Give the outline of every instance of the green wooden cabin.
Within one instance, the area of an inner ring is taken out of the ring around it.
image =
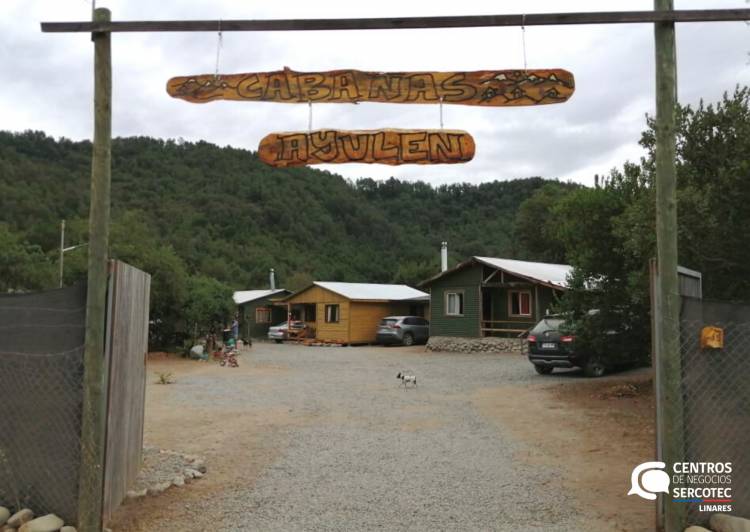
[[[474,337],[495,336],[518,336],[534,326],[551,308],[552,304],[567,288],[567,276],[573,268],[567,265],[553,264],[475,256],[421,283],[420,287],[430,292],[430,336]]]
[[[267,289],[263,290],[251,290],[234,292],[233,298],[239,315],[239,331],[240,337],[245,339],[266,337],[269,327],[284,322],[287,318],[285,309],[274,305],[273,301],[289,295],[291,291],[284,289]]]

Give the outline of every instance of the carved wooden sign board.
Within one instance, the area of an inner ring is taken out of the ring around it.
[[[258,152],[259,158],[269,165],[281,167],[343,162],[374,163],[394,165],[407,164],[446,164],[467,162],[473,158],[475,150],[474,140],[467,132],[456,130],[432,130],[396,129],[347,131],[326,129],[306,132],[271,133],[261,140]]]
[[[370,72],[355,70],[341,70],[322,72],[301,72],[285,69],[280,71],[222,75],[209,74],[171,78],[167,84],[167,91],[171,96],[195,103],[204,103],[217,100],[258,101],[289,103],[347,103],[370,102],[415,104],[452,104],[486,106],[517,106],[559,103],[566,101],[574,92],[574,79],[571,73],[563,69],[505,70],[491,70],[467,72]]]
[[[196,103],[205,103],[217,100],[254,101],[289,103],[348,103],[371,102],[413,104],[443,104],[494,107],[541,105],[565,102],[573,93],[575,86],[573,74],[563,69],[491,70],[464,72],[369,72],[350,69],[321,72],[299,72],[286,68],[278,71],[222,75],[207,74],[171,78],[167,84],[167,92],[173,97]],[[260,159],[270,165],[283,167],[330,163],[376,163],[393,165],[410,164],[446,164],[467,162],[474,157],[475,141],[467,132],[458,130],[392,129],[345,131],[325,129],[307,132],[271,133],[261,140],[258,152]]]

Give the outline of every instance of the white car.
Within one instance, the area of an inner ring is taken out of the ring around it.
[[[285,340],[289,340],[289,331],[288,322],[285,322],[269,328],[267,335],[270,340],[273,340],[277,343],[281,343]],[[301,330],[306,327],[305,323],[301,321],[292,321],[291,326],[292,330]]]

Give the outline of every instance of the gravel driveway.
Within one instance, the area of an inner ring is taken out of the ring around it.
[[[149,406],[158,401],[161,409],[203,412],[209,420],[222,415],[225,423],[235,423],[227,408],[236,413],[236,424],[241,425],[241,412],[270,413],[262,425],[270,458],[251,477],[231,476],[232,470],[253,459],[250,431],[231,437],[232,456],[221,450],[231,444],[218,441],[204,451],[209,469],[206,478],[178,490],[185,495],[186,523],[176,522],[174,511],[170,517],[148,516],[134,530],[191,530],[262,531],[331,530],[419,530],[578,531],[588,529],[561,487],[560,470],[516,459],[523,450],[503,429],[483,418],[470,399],[477,390],[514,382],[521,386],[540,378],[520,355],[470,355],[426,353],[423,347],[354,347],[328,348],[291,345],[257,344],[242,356],[240,369],[219,368],[213,364],[179,361],[174,371],[178,383],[166,387],[149,384],[146,441],[154,444],[164,426],[177,442],[168,419],[154,420]],[[188,496],[192,489],[211,478],[213,470],[223,459],[226,481],[209,499]],[[403,389],[395,375],[404,369],[417,375],[418,387]],[[179,493],[161,502],[162,509],[180,504]],[[207,447],[207,441],[186,437],[181,440]],[[291,415],[296,422],[281,421]]]

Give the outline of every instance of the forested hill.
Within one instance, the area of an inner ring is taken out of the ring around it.
[[[547,181],[537,178],[470,185],[462,184],[434,187],[421,182],[359,180],[352,183],[335,174],[308,168],[276,169],[262,164],[253,152],[203,143],[186,143],[139,137],[114,139],[112,154],[112,254],[146,268],[183,269],[185,274],[210,276],[234,288],[266,287],[269,267],[275,268],[281,285],[295,288],[313,278],[323,280],[415,283],[438,270],[440,241],[448,240],[452,263],[474,254],[515,257],[513,230],[517,207]],[[40,132],[0,133],[0,233],[25,245],[38,245],[54,267],[61,219],[67,219],[67,244],[72,245],[86,240],[91,143],[53,139]],[[85,251],[66,254],[66,279],[82,275]]]

